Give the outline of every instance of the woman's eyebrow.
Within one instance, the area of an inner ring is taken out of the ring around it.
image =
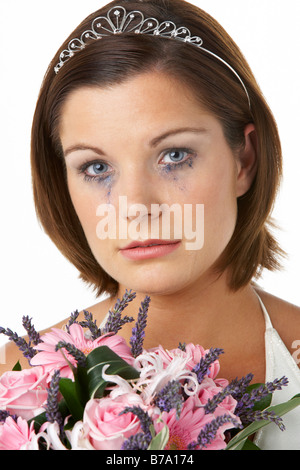
[[[65,158],[71,153],[78,151],[92,150],[94,152],[99,155],[104,156],[105,154],[100,148],[88,145],[82,144],[76,144],[69,147],[63,152]]]
[[[155,147],[162,141],[168,137],[176,134],[189,132],[194,133],[204,133],[208,130],[204,128],[182,127],[184,128],[178,128],[169,130],[151,140],[149,143],[149,147]],[[82,144],[76,144],[67,148],[64,152],[65,159],[72,152],[90,150],[94,152],[100,156],[105,156],[105,152],[104,152],[98,147]]]
[[[183,127],[175,129],[174,129],[167,131],[161,135],[152,139],[149,144],[151,148],[156,146],[163,140],[170,136],[177,134],[186,132],[197,133],[203,133],[207,132],[207,129],[203,128]]]

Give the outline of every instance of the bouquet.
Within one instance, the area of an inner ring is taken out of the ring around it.
[[[84,311],[85,321],[78,321],[79,311],[73,312],[64,330],[54,329],[40,337],[34,328],[29,317],[23,317],[23,325],[27,333],[28,341],[8,329],[0,327],[0,331],[15,342],[29,362],[31,368],[21,370],[19,361],[12,371],[5,372],[0,378],[0,450],[7,450],[144,450],[185,450],[258,449],[249,437],[262,427],[273,421],[284,431],[281,416],[300,404],[300,395],[283,404],[270,407],[272,393],[287,385],[287,379],[283,377],[267,384],[251,384],[253,374],[230,382],[219,377],[221,349],[213,348],[206,350],[198,344],[180,344],[174,350],[166,350],[161,346],[148,350],[143,347],[150,297],[146,296],[140,307],[129,345],[118,333],[124,324],[135,320],[122,313],[136,293],[128,290],[110,311],[104,328],[100,329],[89,312]]]

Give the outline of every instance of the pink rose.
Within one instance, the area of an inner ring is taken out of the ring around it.
[[[131,351],[124,338],[118,335],[106,334],[94,340],[85,337],[85,330],[77,323],[71,325],[68,332],[61,329],[54,328],[49,332],[45,333],[41,338],[42,342],[38,344],[35,348],[38,352],[30,361],[31,365],[43,365],[50,375],[55,370],[59,369],[61,377],[65,377],[73,379],[73,372],[69,366],[69,362],[76,367],[76,360],[65,350],[55,350],[56,346],[60,341],[64,341],[73,345],[87,355],[94,349],[100,346],[107,346],[127,362],[132,365],[134,361]]]
[[[46,403],[48,393],[47,390],[47,374],[42,367],[35,367],[30,369],[25,369],[21,371],[9,371],[4,373],[0,378],[0,409],[6,410],[11,414],[15,414],[27,420],[31,419],[44,411],[43,405]]]
[[[137,416],[132,413],[119,414],[128,406],[144,406],[141,399],[136,393],[128,393],[119,396],[113,399],[108,397],[100,399],[92,399],[86,404],[83,421],[89,428],[88,433],[90,442],[96,450],[120,450],[123,442],[131,436],[141,431],[140,422]]]
[[[35,434],[33,428],[34,424],[33,421],[29,427],[27,421],[19,417],[16,422],[12,417],[7,417],[4,423],[0,424],[0,450],[25,450],[30,443]]]

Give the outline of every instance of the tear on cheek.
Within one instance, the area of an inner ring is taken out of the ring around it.
[[[107,191],[106,194],[106,201],[109,205],[111,196],[112,188],[112,177],[110,176],[109,175],[105,181],[104,180],[104,184],[105,186]]]

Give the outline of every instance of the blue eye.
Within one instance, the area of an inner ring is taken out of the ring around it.
[[[186,149],[178,149],[174,148],[165,152],[163,157],[161,161],[165,166],[166,169],[173,169],[178,168],[186,164],[188,164],[191,168],[192,164],[192,161],[195,154],[192,150]]]
[[[92,176],[94,176],[105,173],[107,171],[108,167],[108,165],[102,162],[97,162],[99,163],[94,163],[90,165],[86,168],[86,171]]]
[[[168,157],[165,157],[169,155],[169,160],[173,163],[177,163],[182,161],[185,157],[186,152],[182,150],[172,149],[174,150],[171,150],[166,153],[165,154],[164,159],[167,158],[168,160]],[[167,162],[165,163],[169,163],[171,162]]]
[[[89,181],[92,180],[98,180],[105,179],[108,175],[109,165],[104,162],[98,161],[94,161],[96,162],[88,162],[81,166],[79,170],[79,173],[84,174],[84,178]]]

